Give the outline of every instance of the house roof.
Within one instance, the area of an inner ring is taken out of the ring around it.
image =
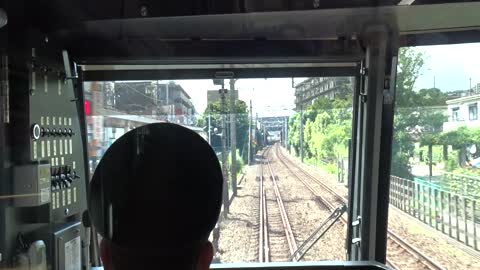
[[[446,102],[448,105],[459,104],[459,105],[464,103],[471,102],[480,101],[480,94],[476,94],[478,95],[472,95],[459,98],[450,100],[447,100]]]

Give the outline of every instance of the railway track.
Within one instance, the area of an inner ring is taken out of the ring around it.
[[[446,269],[427,256],[390,230],[388,230],[387,235],[388,246],[387,255],[387,265],[395,269],[402,270],[414,269],[437,270],[442,270]],[[336,192],[321,181],[283,155],[278,145],[275,146],[275,153],[279,161],[299,180],[317,197],[319,201],[331,211],[333,211],[340,204],[347,204],[347,199]],[[340,220],[347,225],[347,221],[343,216]]]
[[[271,166],[267,156],[270,149],[269,147],[262,156],[262,161],[259,167],[258,173],[259,185],[259,247],[259,262],[269,262],[288,261],[292,255],[297,249],[297,245],[283,201],[281,194],[276,181],[276,176]]]

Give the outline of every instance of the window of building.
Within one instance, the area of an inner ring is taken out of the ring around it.
[[[478,118],[478,108],[477,103],[473,103],[475,104],[470,104],[469,107],[469,120],[477,120]]]
[[[452,109],[452,121],[457,121],[461,120],[459,118],[459,107],[456,107]]]

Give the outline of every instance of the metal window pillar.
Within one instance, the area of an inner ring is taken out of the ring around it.
[[[354,105],[354,115],[352,151],[351,186],[348,241],[349,260],[374,260],[385,264],[388,215],[388,193],[390,179],[389,175],[391,163],[391,151],[393,128],[394,101],[397,47],[396,33],[384,25],[372,25],[366,29],[361,38],[366,47],[366,55],[360,69],[360,81],[357,85],[357,90]]]
[[[236,142],[237,138],[236,137],[236,108],[235,104],[238,97],[239,96],[235,97],[235,85],[236,79],[230,79],[230,93],[229,97],[230,105],[230,136],[231,158],[231,185],[233,197],[237,195],[237,176],[236,159],[237,161],[236,154],[236,147],[237,149]]]

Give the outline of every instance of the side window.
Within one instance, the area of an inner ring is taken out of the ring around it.
[[[460,121],[459,116],[459,111],[460,111],[458,107],[456,107],[452,109],[452,121]]]
[[[399,52],[396,93],[389,200],[389,230],[396,233],[436,264],[438,269],[471,269],[473,265],[478,265],[478,259],[474,254],[480,251],[480,159],[480,129],[477,121],[480,96],[472,87],[480,81],[480,77],[473,68],[479,60],[478,56],[472,58],[480,48],[480,43],[470,44],[444,45],[401,48]],[[393,241],[388,241],[387,252],[387,259],[395,263],[397,246]],[[471,82],[468,88],[468,77]]]
[[[469,120],[477,120],[478,118],[478,107],[477,103],[475,103],[470,105],[469,106]]]

